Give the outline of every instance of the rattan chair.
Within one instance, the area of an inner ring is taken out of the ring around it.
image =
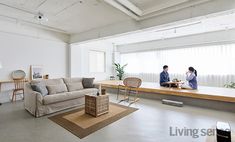
[[[123,82],[123,85],[119,85],[118,87],[117,100],[119,99],[119,96],[121,92],[124,92],[124,98],[118,102],[120,103],[124,101],[125,101],[129,102],[129,106],[134,103],[140,100],[139,99],[137,96],[138,94],[138,89],[141,85],[142,84],[142,80],[138,78],[134,77],[127,77],[129,78],[125,78]],[[131,95],[133,95],[133,98],[131,98]]]
[[[16,101],[16,95],[18,95],[22,94],[23,96],[22,100],[23,98],[24,100],[24,89],[25,79],[13,79],[15,88],[13,89],[12,102],[15,101]]]

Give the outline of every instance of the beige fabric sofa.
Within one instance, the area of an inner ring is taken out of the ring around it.
[[[99,90],[99,86],[96,86],[96,88],[86,88],[84,89],[82,88],[78,90],[72,91],[71,90],[73,90],[73,86],[70,86],[69,89],[65,89],[70,91],[72,92],[66,91],[61,93],[53,94],[48,95],[44,96],[38,92],[32,90],[30,83],[26,83],[25,88],[24,108],[36,117],[40,117],[41,116],[59,111],[70,108],[84,105],[85,101],[84,99],[85,94],[93,93],[97,93]],[[52,86],[54,85],[61,86],[66,85],[67,88],[71,83],[72,84],[80,83],[82,82],[82,78],[62,78],[60,79],[55,79],[41,80],[46,86],[48,85]]]

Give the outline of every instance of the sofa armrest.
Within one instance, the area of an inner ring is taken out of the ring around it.
[[[32,90],[31,85],[28,83],[27,82],[24,89],[25,93],[25,97],[36,97],[38,101],[42,102],[43,98],[42,94],[38,92]]]
[[[41,93],[37,92],[32,90],[31,85],[28,83],[26,83],[24,90],[25,90],[24,97],[24,105],[25,109],[29,111],[29,112],[35,116],[37,116],[37,107],[38,103],[42,103],[43,99],[43,95],[42,97]]]

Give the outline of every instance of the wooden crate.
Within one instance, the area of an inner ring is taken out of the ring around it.
[[[89,114],[96,117],[106,113],[108,113],[109,109],[109,95],[102,95],[98,96],[92,95],[85,95],[85,113],[88,114]]]

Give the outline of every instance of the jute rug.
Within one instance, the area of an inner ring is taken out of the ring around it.
[[[102,115],[98,117],[94,117],[87,114],[85,114],[84,108],[77,109],[50,117],[49,118],[49,119],[58,124],[72,133],[81,139],[98,130],[120,119],[137,110],[139,110],[138,109],[121,105],[113,103],[110,103],[109,109],[109,113]]]

